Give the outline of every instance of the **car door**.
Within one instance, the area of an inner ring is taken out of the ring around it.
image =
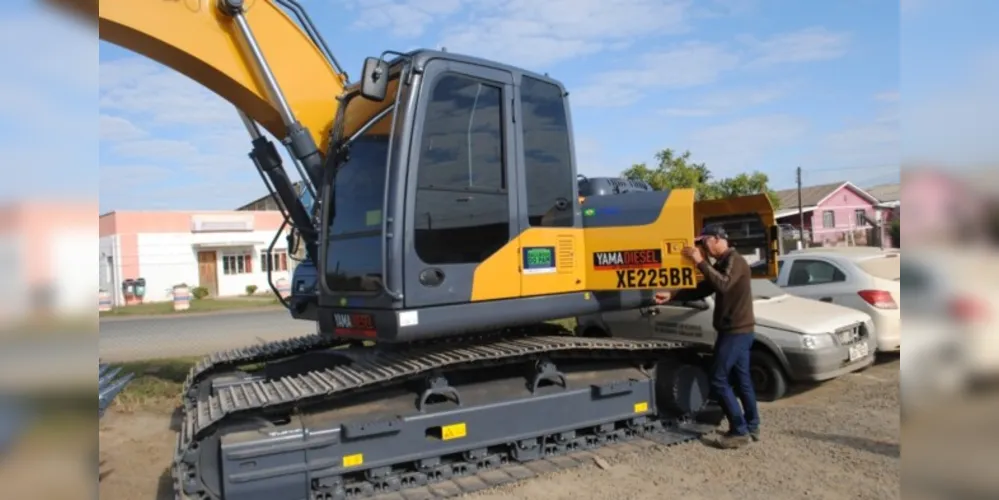
[[[788,264],[789,268],[786,277],[782,276],[783,287],[790,294],[831,303],[842,303],[850,294],[847,289],[848,277],[847,273],[842,266],[831,260],[817,257],[803,257],[794,259]]]
[[[656,339],[703,344],[710,346],[714,344],[716,334],[712,326],[712,319],[713,299],[709,298],[700,301],[688,303],[672,303],[658,307],[658,313],[651,317],[651,334]]]

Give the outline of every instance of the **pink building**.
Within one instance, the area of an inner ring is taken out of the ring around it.
[[[145,302],[171,300],[173,286],[183,283],[191,287],[204,286],[212,297],[245,295],[247,285],[255,285],[260,292],[268,291],[267,268],[271,267],[273,280],[289,279],[294,262],[288,258],[286,237],[279,237],[272,254],[268,254],[267,249],[282,221],[282,215],[276,211],[115,211],[100,216],[99,228],[100,242],[100,288],[112,295],[115,304],[124,304],[122,285],[125,280],[143,278],[146,282]]]
[[[907,209],[905,228],[906,241],[921,244],[982,241],[988,238],[988,198],[985,192],[990,184],[994,184],[995,178],[962,178],[960,173],[954,174],[935,168],[909,169],[903,173],[905,197],[919,202]]]
[[[888,231],[883,222],[889,219],[892,208],[884,204],[871,194],[849,182],[843,182],[802,188],[802,207],[799,212],[797,189],[777,191],[781,203],[776,215],[777,222],[786,228],[791,227],[796,231],[801,229],[800,212],[804,214],[804,233],[810,244],[827,246],[844,245],[861,245],[876,244],[876,238],[881,237],[887,246]]]
[[[0,206],[0,286],[0,322],[33,313],[93,314],[93,257],[90,251],[96,252],[96,229],[92,217],[98,210],[97,203],[69,202],[58,200],[32,200]]]

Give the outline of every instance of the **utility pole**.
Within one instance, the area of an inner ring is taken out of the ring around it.
[[[796,170],[797,198],[799,217],[799,236],[803,248],[807,248],[809,246],[805,236],[805,224],[804,213],[802,203],[802,170],[799,165]]]

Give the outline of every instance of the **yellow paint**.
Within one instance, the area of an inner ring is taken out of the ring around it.
[[[442,426],[442,440],[446,441],[449,440],[463,438],[467,435],[466,423],[457,423],[452,425]]]
[[[772,206],[764,194],[710,202],[695,202],[695,192],[689,189],[677,189],[670,192],[655,221],[641,226],[587,228],[532,228],[522,233],[478,266],[475,271],[472,293],[472,301],[480,301],[581,292],[617,290],[617,272],[609,270],[594,270],[592,264],[593,252],[632,250],[661,249],[663,257],[660,269],[687,269],[695,278],[699,275],[694,266],[681,255],[680,250],[691,242],[707,216],[754,212],[759,214],[765,225],[775,225]],[[556,247],[556,273],[528,274],[522,273],[522,250],[529,247]],[[676,288],[694,288],[699,279],[689,282],[680,283]],[[655,289],[662,288],[658,282],[639,289]],[[775,263],[770,271],[776,273]],[[519,280],[510,278],[519,275]]]
[[[580,263],[585,261],[582,245],[583,234],[582,230],[558,228],[533,228],[519,235],[519,244],[520,248],[535,247],[555,247],[556,272],[545,274],[519,274],[522,296],[548,295],[554,289],[561,293],[568,292],[580,292],[585,290],[585,267]],[[522,264],[522,260],[517,263],[519,268]]]
[[[219,11],[216,0],[102,0],[81,2],[77,0],[44,0],[59,9],[84,16],[90,21],[97,18],[100,39],[145,56],[194,80],[231,103],[279,139],[285,137],[286,129],[276,108],[255,75],[255,69],[243,56],[242,37],[230,17]],[[338,107],[337,97],[343,93],[345,79],[330,65],[307,35],[285,11],[270,0],[247,0],[246,19],[288,103],[299,122],[308,129],[323,155],[329,131]],[[386,101],[379,103],[358,98],[351,101],[344,130],[348,135],[393,100],[397,79],[390,84]],[[240,122],[233,109],[233,125]]]
[[[585,241],[586,289],[595,291],[610,290],[617,290],[617,275],[615,271],[592,269],[592,255],[596,252],[605,252],[629,250],[659,249],[663,252],[661,268],[694,268],[691,264],[678,253],[669,253],[668,243],[680,240],[692,240],[695,230],[693,209],[695,192],[690,189],[676,189],[671,191],[657,219],[649,224],[637,226],[589,228],[585,230]],[[691,284],[680,288],[691,288],[696,285]],[[661,287],[651,286],[643,289],[656,289]]]
[[[342,467],[345,468],[355,467],[363,465],[364,459],[363,454],[345,455],[342,460]]]
[[[634,413],[644,413],[648,411],[649,406],[647,402],[639,402],[641,403],[636,403],[634,406]]]

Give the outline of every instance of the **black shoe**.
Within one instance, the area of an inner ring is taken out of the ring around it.
[[[752,441],[756,442],[760,441],[760,433],[759,429],[750,429],[749,432],[750,438],[751,436]]]

